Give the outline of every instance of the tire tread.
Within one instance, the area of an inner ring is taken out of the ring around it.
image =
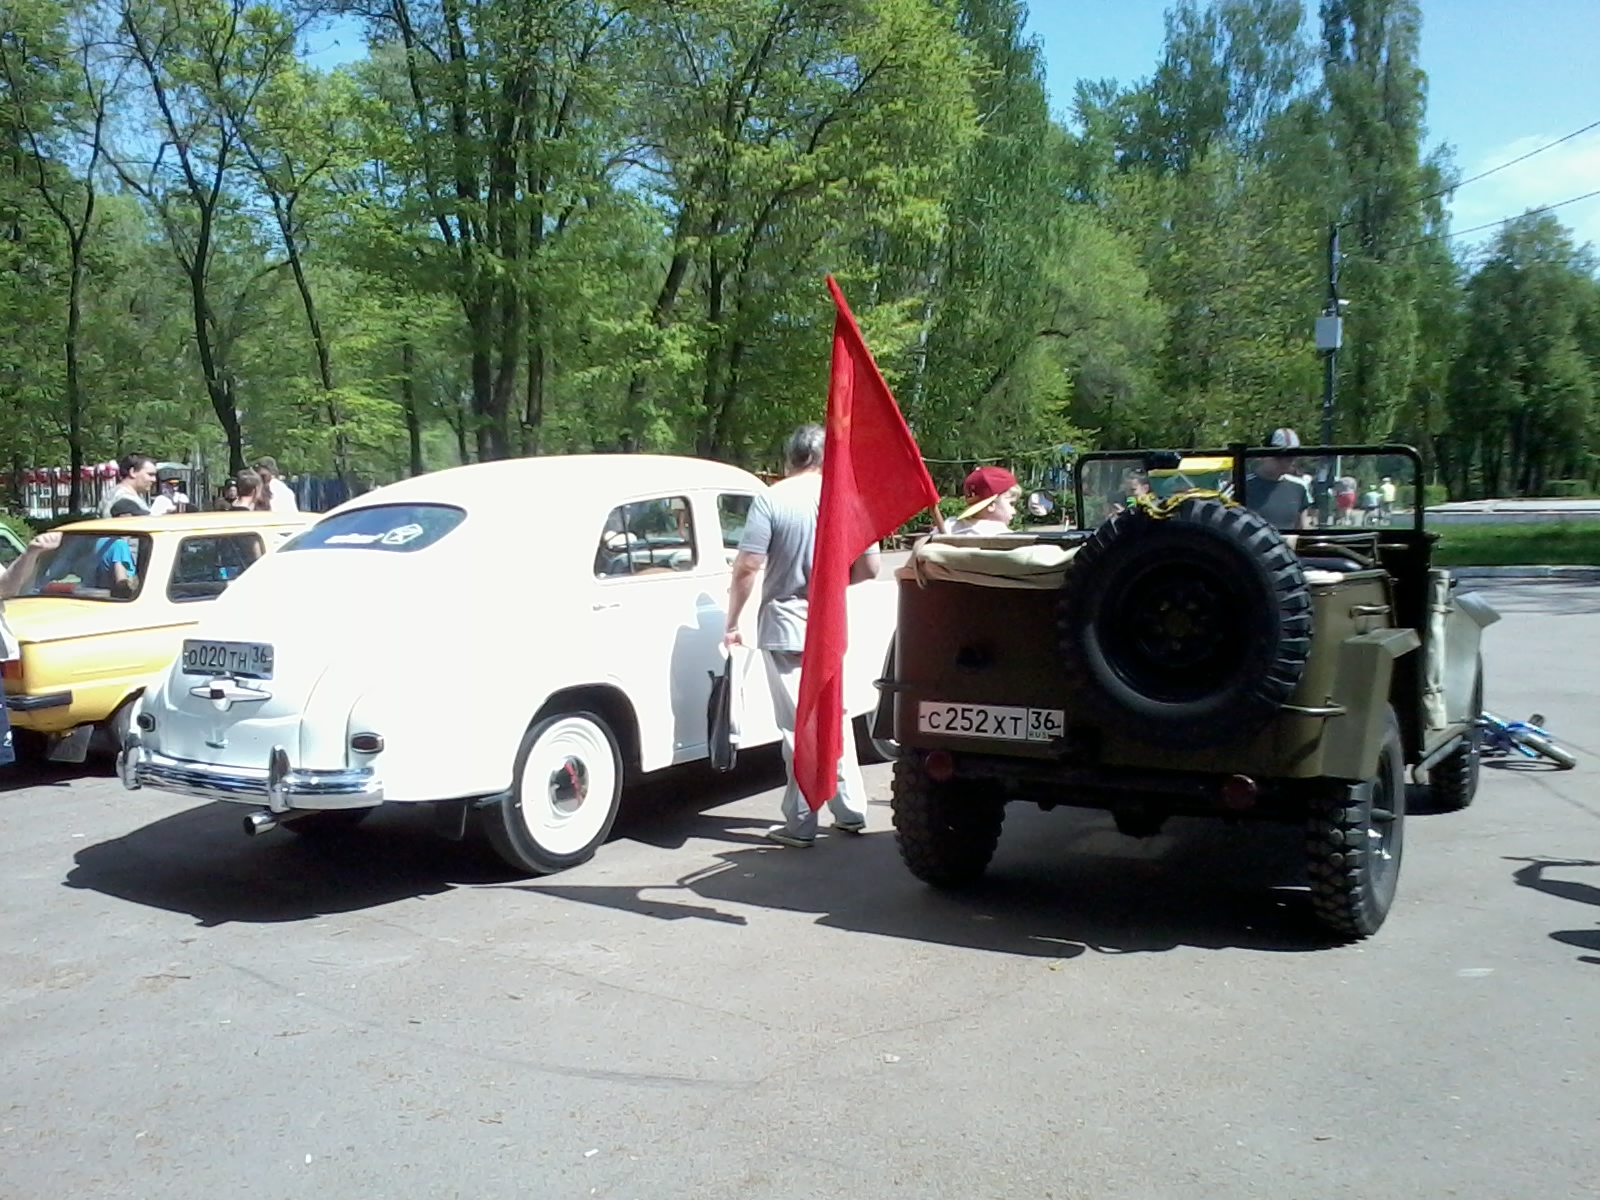
[[[927,777],[918,755],[906,754],[894,763],[892,807],[897,847],[904,863],[914,876],[938,888],[955,888],[971,884],[983,876],[997,848],[1005,813],[1004,802],[979,794],[975,784],[937,783]]]

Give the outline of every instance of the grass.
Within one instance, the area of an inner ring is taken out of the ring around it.
[[[1433,554],[1436,566],[1578,565],[1600,565],[1600,520],[1576,520],[1544,523],[1461,525],[1439,523],[1431,527],[1442,536]]]

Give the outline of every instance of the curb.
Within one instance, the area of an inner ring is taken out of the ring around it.
[[[1572,582],[1589,582],[1600,581],[1600,566],[1584,565],[1526,565],[1522,566],[1468,566],[1449,568],[1453,576],[1459,579],[1554,579]]]

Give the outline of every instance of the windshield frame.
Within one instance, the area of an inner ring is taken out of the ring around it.
[[[1128,449],[1095,451],[1079,456],[1073,473],[1074,500],[1079,529],[1092,529],[1101,522],[1088,519],[1084,488],[1085,466],[1097,462],[1123,462],[1142,457],[1147,471],[1175,468],[1185,458],[1230,458],[1232,462],[1232,486],[1234,496],[1244,497],[1250,459],[1265,457],[1285,457],[1283,449],[1278,447],[1257,447],[1235,444],[1224,448],[1174,449]],[[1419,494],[1423,486],[1423,466],[1420,453],[1412,446],[1395,443],[1377,444],[1302,445],[1294,448],[1292,457],[1312,459],[1346,456],[1389,456],[1409,459]],[[1420,533],[1424,530],[1426,505],[1420,502],[1413,507],[1410,531]],[[1321,533],[1338,533],[1337,529],[1326,528],[1315,531]],[[1391,531],[1406,530],[1406,525],[1390,526]]]

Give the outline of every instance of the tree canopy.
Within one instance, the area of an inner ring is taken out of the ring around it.
[[[948,486],[974,460],[1046,463],[1063,446],[1252,442],[1277,424],[1317,430],[1322,382],[1312,323],[1324,303],[1328,228],[1342,231],[1341,294],[1351,301],[1338,370],[1338,436],[1412,441],[1453,494],[1528,493],[1600,482],[1600,291],[1594,258],[1548,213],[1513,219],[1478,253],[1449,239],[1450,148],[1429,145],[1418,0],[1186,0],[1171,7],[1162,54],[1145,80],[1055,81],[1071,110],[1051,113],[1041,54],[1013,0],[0,0],[0,465],[82,465],[137,450],[232,470],[272,452],[292,471],[366,482],[504,455],[622,449],[685,452],[767,467],[789,427],[822,415],[832,319],[823,274],[839,278],[937,476]],[[320,51],[333,35],[361,43],[332,67]]]

